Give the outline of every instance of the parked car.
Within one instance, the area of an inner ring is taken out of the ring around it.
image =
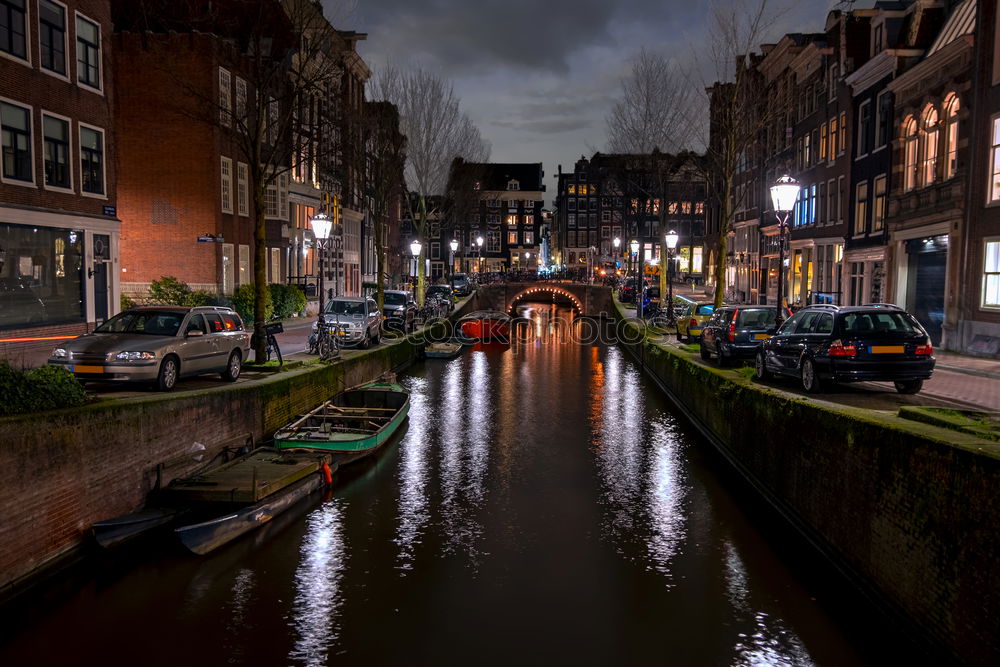
[[[409,292],[398,290],[386,290],[384,294],[383,319],[383,328],[388,329],[395,329],[406,333],[411,331],[415,328],[416,304]]]
[[[454,303],[452,297],[452,291],[450,285],[432,285],[427,288],[425,295],[425,300],[435,299],[446,304],[448,313],[452,311],[454,307]]]
[[[763,306],[723,306],[715,310],[710,319],[703,325],[700,343],[700,353],[703,360],[716,357],[722,366],[738,359],[753,359],[761,343],[775,333],[776,325],[776,308]],[[786,310],[786,316],[790,316],[791,312]]]
[[[659,309],[661,301],[660,294],[660,288],[657,286],[652,286],[643,291],[643,313],[646,314],[653,312],[654,309]]]
[[[250,349],[250,332],[246,331],[238,314],[233,309],[221,307],[144,306],[129,309],[111,318],[90,333],[75,338],[57,347],[47,363],[69,369],[79,380],[142,381],[153,382],[160,391],[171,391],[179,378],[218,371],[225,380],[234,381],[240,376],[242,364]]]
[[[774,373],[798,378],[807,392],[818,392],[829,382],[892,381],[898,393],[915,394],[922,388],[923,381],[931,377],[935,364],[930,337],[914,317],[901,308],[890,304],[874,304],[865,306],[845,307],[826,305],[805,307],[783,323],[775,335],[762,343],[755,360],[755,376],[759,379],[767,379]]]
[[[367,348],[373,343],[377,343],[381,340],[382,320],[382,315],[373,299],[369,297],[351,297],[342,296],[333,298],[324,307],[324,319],[327,324],[333,324],[339,341],[341,345],[357,345],[363,348]]]
[[[715,309],[714,302],[697,302],[686,306],[684,310],[675,314],[677,321],[677,336],[678,340],[692,343],[702,335],[702,327],[711,317]]]
[[[618,297],[620,302],[625,303],[635,303],[636,299],[635,295],[637,282],[636,278],[634,276],[625,278],[618,290]],[[651,278],[645,278],[642,284],[648,289],[652,284]]]
[[[455,273],[452,279],[452,282],[454,286],[454,295],[467,296],[471,294],[473,290],[472,284],[466,273]]]

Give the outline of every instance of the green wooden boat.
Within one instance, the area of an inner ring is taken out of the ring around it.
[[[348,455],[336,458],[338,463],[344,463],[373,452],[390,439],[406,419],[410,403],[408,392],[399,385],[392,382],[374,382],[339,394],[276,432],[274,436],[274,447],[281,449],[304,448]]]

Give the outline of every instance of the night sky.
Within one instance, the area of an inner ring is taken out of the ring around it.
[[[353,10],[343,6],[345,0],[322,0],[335,27],[369,33],[367,41],[359,43],[359,51],[374,71],[388,62],[403,66],[415,62],[453,83],[464,108],[491,144],[493,162],[544,162],[547,186],[546,207],[555,196],[554,179],[559,163],[569,172],[578,158],[606,148],[605,116],[619,93],[631,59],[643,46],[676,58],[690,68],[712,71],[706,46],[710,12],[707,0],[358,0]],[[785,4],[775,3],[777,19],[771,31],[776,38],[787,32],[822,32],[827,11],[838,4],[835,0],[786,0]],[[696,84],[714,76],[695,74]],[[871,1],[856,6],[873,6]]]

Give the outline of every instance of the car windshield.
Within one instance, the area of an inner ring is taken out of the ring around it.
[[[406,294],[390,293],[384,293],[384,303],[387,305],[406,305],[407,299]]]
[[[170,312],[126,311],[113,317],[95,329],[95,333],[131,333],[149,335],[173,336],[177,334],[185,314],[181,312]]]
[[[846,333],[857,334],[900,333],[912,333],[917,330],[908,315],[902,312],[855,312],[845,314],[843,320],[843,328]]]
[[[737,322],[737,326],[747,328],[761,328],[765,329],[773,327],[775,323],[776,310],[773,308],[765,309],[744,309],[740,311]]]
[[[326,313],[330,313],[344,315],[365,315],[364,303],[351,301],[341,301],[335,300],[327,303],[325,310]]]

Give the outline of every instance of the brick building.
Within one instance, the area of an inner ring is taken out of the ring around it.
[[[17,354],[5,344],[11,339],[74,335],[85,332],[117,311],[119,264],[119,230],[112,107],[115,88],[110,56],[111,20],[108,0],[5,0],[2,8],[4,20],[0,26],[0,124],[2,132],[3,164],[0,173],[0,342],[9,357]]]

